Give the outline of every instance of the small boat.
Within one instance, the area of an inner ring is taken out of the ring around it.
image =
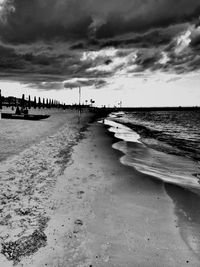
[[[5,113],[1,113],[1,118],[4,119],[13,119],[28,120],[38,120],[45,119],[50,117],[50,115],[44,115],[28,114],[21,114]]]

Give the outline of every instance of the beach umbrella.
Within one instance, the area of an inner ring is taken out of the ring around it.
[[[29,94],[28,103],[28,108],[31,109],[31,98]]]
[[[22,109],[23,108],[25,107],[25,96],[26,95],[22,94],[21,105]]]
[[[96,102],[92,99],[90,99],[91,107],[92,105],[93,104]]]
[[[36,96],[34,96],[34,109],[38,108],[37,107],[37,103]]]
[[[55,100],[51,99],[51,107],[54,108],[54,101]]]
[[[49,105],[48,98],[46,98],[46,108],[49,108]]]
[[[41,107],[41,98],[39,96],[38,101],[38,106],[40,110]]]

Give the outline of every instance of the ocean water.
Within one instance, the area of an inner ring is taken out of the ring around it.
[[[169,183],[179,185],[188,188],[193,188],[200,189],[200,112],[196,110],[197,111],[163,111],[129,112],[123,112],[113,113],[103,122],[110,126],[109,131],[114,132],[115,136],[119,138],[119,142],[116,142],[113,147],[123,152],[124,156],[120,159],[123,164],[133,167],[139,171]]]

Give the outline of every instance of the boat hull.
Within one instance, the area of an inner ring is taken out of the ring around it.
[[[46,119],[50,117],[50,115],[43,115],[27,114],[23,114],[17,115],[19,114],[5,113],[1,113],[1,118],[4,119],[12,119],[27,120],[37,120]]]

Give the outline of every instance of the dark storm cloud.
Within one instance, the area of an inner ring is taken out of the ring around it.
[[[175,36],[186,29],[187,29],[188,25],[188,24],[184,23],[183,24],[179,24],[170,26],[165,28],[157,28],[143,33],[137,34],[128,34],[131,35],[126,37],[128,38],[115,39],[117,38],[110,40],[102,41],[100,47],[106,47],[110,46],[119,47],[133,47],[140,48],[157,47],[161,46],[168,45]]]
[[[199,26],[197,25],[192,29],[191,34],[190,38],[191,36],[191,41],[190,46],[194,49],[200,50],[200,25]],[[199,22],[200,23],[200,19]]]
[[[71,46],[70,47],[71,50],[81,51],[85,50],[89,48],[94,50],[103,49],[108,47],[123,48],[148,48],[164,46],[170,44],[173,39],[174,38],[179,34],[184,31],[189,27],[189,23],[182,23],[180,24],[172,25],[168,27],[152,29],[146,32],[142,33],[130,33],[120,36],[116,36],[115,38],[111,38],[98,40],[94,39],[85,41],[77,42]]]
[[[33,42],[37,40],[49,40],[57,38],[64,40],[80,38],[84,37],[89,25],[92,23],[92,19],[87,14],[84,10],[84,5],[79,5],[78,1],[61,1],[50,0],[46,1],[40,0],[33,0],[29,1],[25,0],[13,0],[12,3],[14,12],[7,14],[7,18],[6,23],[2,23],[0,27],[1,34],[2,40],[12,43],[28,43]]]
[[[59,82],[74,78],[82,79],[81,86],[94,86],[100,88],[106,85],[105,78],[123,70],[128,73],[138,73],[148,70],[154,71],[159,70],[163,71],[184,72],[196,70],[200,67],[200,63],[198,55],[200,48],[200,36],[199,25],[200,3],[196,0],[155,0],[149,1],[143,0],[47,0],[4,0],[0,6],[0,39],[1,43],[0,50],[0,71],[13,79],[19,75],[18,80],[33,83],[42,89],[59,89],[63,86]],[[191,32],[190,41],[184,48],[177,52],[177,46],[182,47],[178,39],[188,28]],[[89,57],[90,52],[104,51],[109,47],[115,47],[118,51],[112,56],[103,53],[100,57]],[[89,52],[83,61],[84,51]],[[94,78],[98,78],[97,83],[94,82]]]
[[[136,63],[139,66],[143,68],[141,69],[147,69],[153,66],[159,59],[160,54],[159,56],[156,52],[154,52],[149,54],[147,53],[143,53],[145,54],[139,53],[138,52]]]
[[[130,32],[138,32],[160,27],[167,26],[184,21],[191,21],[199,15],[200,2],[193,0],[181,0],[177,1],[169,0],[154,0],[150,1],[142,0],[92,0],[40,0],[15,0],[11,1],[3,1],[8,3],[2,10],[2,17],[6,18],[6,22],[1,23],[0,27],[1,37],[4,41],[10,42],[23,43],[32,42],[36,40],[51,40],[56,38],[64,40],[71,40],[93,38],[109,38]]]
[[[200,50],[200,33],[199,35],[192,39],[191,44],[192,47]]]
[[[27,48],[1,45],[0,46],[0,68],[1,72],[8,73],[9,71],[24,75],[29,74],[34,74],[39,75],[39,79],[41,79],[41,74],[45,77],[49,75],[55,76],[56,75],[63,77],[74,76],[79,76],[84,75],[87,68],[91,66],[91,62],[82,62],[78,53],[74,54],[68,51],[62,51],[57,50],[52,47],[52,51],[48,48],[36,51],[35,52],[34,44]]]
[[[5,69],[14,69],[21,68],[21,61],[20,57],[16,55],[14,49],[10,48],[0,45],[0,70]]]

